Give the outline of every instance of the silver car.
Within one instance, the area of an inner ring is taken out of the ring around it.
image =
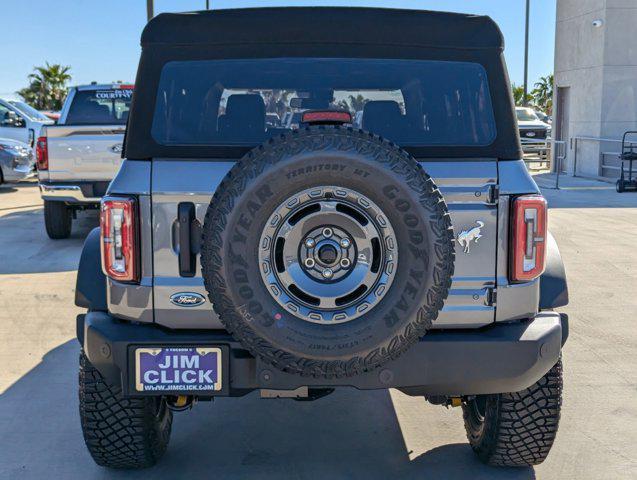
[[[14,182],[19,181],[33,175],[35,170],[35,161],[32,149],[25,143],[14,140],[4,138],[0,140],[0,183],[7,182]]]

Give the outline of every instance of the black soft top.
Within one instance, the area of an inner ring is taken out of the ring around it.
[[[415,10],[349,7],[270,7],[266,8],[231,9],[184,13],[163,13],[152,19],[144,29],[141,40],[142,54],[138,70],[123,155],[130,159],[171,158],[236,158],[247,152],[248,147],[192,146],[172,146],[158,144],[150,134],[162,69],[168,62],[225,59],[282,58],[286,57],[333,58],[407,59],[470,62],[482,65],[487,73],[497,132],[495,141],[489,146],[426,146],[406,149],[418,158],[485,158],[518,159],[522,156],[510,86],[503,53],[504,41],[498,26],[489,17],[451,13]]]
[[[238,44],[288,43],[300,41],[313,44],[340,43],[399,45],[408,45],[435,48],[470,49],[503,49],[503,37],[497,25],[489,17],[474,15],[416,10],[376,8],[344,7],[272,7],[261,8],[231,9],[184,13],[163,13],[152,19],[143,31],[141,42],[142,46],[157,45],[213,45]]]

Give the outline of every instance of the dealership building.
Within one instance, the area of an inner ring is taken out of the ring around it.
[[[611,140],[621,139],[625,131],[637,129],[637,0],[557,0],[555,67],[554,128],[555,139],[566,141],[564,171],[584,176],[618,178],[620,162],[618,156],[622,144]],[[633,138],[637,143],[637,134]]]

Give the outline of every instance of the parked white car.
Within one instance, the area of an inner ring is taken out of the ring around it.
[[[30,147],[34,146],[35,140],[39,137],[44,126],[54,124],[53,120],[47,118],[39,112],[23,102],[10,102],[0,98],[0,138],[12,139],[26,144]]]

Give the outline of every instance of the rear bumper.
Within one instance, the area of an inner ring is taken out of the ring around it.
[[[183,331],[169,330],[152,325],[132,324],[120,321],[104,312],[91,312],[78,317],[78,338],[88,358],[110,384],[121,385],[124,395],[140,395],[133,390],[134,372],[133,353],[136,346],[165,346],[208,345],[221,346],[225,356],[225,378],[230,379],[221,395],[240,396],[256,389],[291,390],[304,386],[313,387],[329,387],[348,386],[360,389],[375,389],[398,388],[412,395],[464,395],[511,392],[519,391],[535,383],[557,362],[568,331],[568,317],[552,312],[543,313],[528,321],[494,325],[473,331],[436,331],[429,333],[401,357],[378,369],[355,377],[327,380],[310,378],[281,372],[251,356],[225,331]]]
[[[27,179],[35,175],[35,173],[32,168],[28,166],[21,165],[14,168],[3,168],[2,172],[4,180],[8,182],[16,182],[22,180]]]
[[[10,182],[15,182],[32,177],[35,173],[34,169],[35,163],[33,159],[29,157],[17,156],[13,157],[10,157],[6,159],[0,160],[0,168],[2,171],[2,176],[5,181]]]
[[[63,201],[69,203],[73,203],[80,204],[84,203],[89,204],[98,204],[105,193],[109,183],[108,181],[97,181],[95,182],[40,182],[39,185],[42,199],[52,201]]]

